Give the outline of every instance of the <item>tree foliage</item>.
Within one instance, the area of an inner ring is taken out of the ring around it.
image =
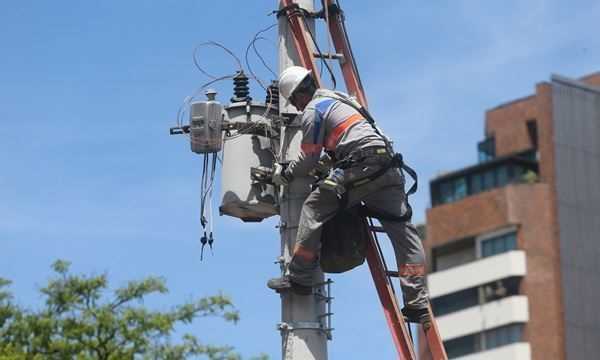
[[[177,324],[191,324],[195,319],[210,316],[220,317],[229,322],[238,322],[239,315],[230,300],[222,294],[203,298],[176,306],[168,311],[151,310],[143,305],[144,298],[151,294],[163,294],[168,291],[162,278],[149,277],[139,281],[133,281],[109,294],[107,275],[91,276],[74,275],[69,272],[69,262],[57,261],[52,265],[55,275],[40,291],[46,304],[37,311],[25,310],[14,303],[12,296],[6,289],[10,281],[0,278],[0,359],[97,359],[101,360],[124,359],[184,359],[200,357],[211,359],[234,360],[241,359],[230,346],[216,346],[204,344],[195,336],[186,333],[176,343],[172,339],[172,334]]]

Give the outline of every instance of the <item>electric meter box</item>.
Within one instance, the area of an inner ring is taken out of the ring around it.
[[[225,136],[221,181],[222,201],[219,208],[220,214],[239,218],[246,222],[256,222],[261,221],[265,218],[278,214],[278,208],[274,186],[253,180],[251,176],[251,168],[262,167],[272,168],[275,160],[273,153],[278,151],[278,142],[261,135],[232,133],[231,136]],[[262,104],[239,102],[225,108],[227,121],[231,123],[240,123],[245,124],[249,123],[268,122],[269,120],[263,117],[267,108]]]
[[[212,91],[207,91],[208,100],[195,102],[191,103],[190,116],[190,136],[191,150],[195,153],[201,154],[210,153],[215,153],[221,150],[223,141],[222,133],[223,107],[215,98],[216,92]]]

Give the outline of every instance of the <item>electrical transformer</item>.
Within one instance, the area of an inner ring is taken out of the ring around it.
[[[222,202],[219,208],[219,213],[239,218],[245,222],[260,221],[265,218],[278,214],[278,209],[274,186],[267,181],[259,181],[251,175],[254,169],[271,169],[275,160],[273,154],[278,151],[278,142],[271,137],[261,135],[261,129],[266,129],[265,125],[271,121],[264,117],[268,107],[262,104],[243,101],[233,103],[225,108],[226,114],[226,119],[229,124],[237,124],[240,129],[236,132],[225,136],[225,144],[223,154],[222,174],[221,179]]]
[[[215,100],[216,92],[213,90],[208,90],[206,93],[208,100],[195,102],[191,103],[190,118],[190,126],[189,130],[190,136],[191,150],[195,153],[201,154],[210,153],[215,153],[220,151],[222,147],[222,133],[223,107],[219,102]]]

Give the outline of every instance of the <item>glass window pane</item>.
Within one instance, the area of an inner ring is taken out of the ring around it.
[[[482,257],[486,257],[491,255],[491,245],[489,241],[485,241],[483,242],[482,243]]]
[[[492,252],[494,254],[498,254],[504,251],[504,249],[503,242],[501,238],[499,239],[498,238],[491,240],[491,241],[493,249]]]
[[[495,175],[492,169],[484,173],[483,189],[486,190],[493,188],[495,185]]]
[[[507,239],[506,235],[502,236],[497,240],[500,244],[499,247],[501,249],[500,252],[500,253],[508,251],[507,244]]]
[[[495,343],[496,347],[498,347],[504,345],[506,342],[505,337],[506,339],[506,327],[501,327],[493,331],[495,339]]]
[[[512,343],[521,341],[522,331],[522,324],[513,324],[510,325],[499,327],[485,332],[485,349],[491,349]]]
[[[507,168],[506,166],[502,166],[497,169],[497,185],[499,186],[503,186],[507,184],[508,182],[508,175]]]
[[[512,250],[516,249],[516,233],[511,233],[506,235],[506,246],[507,250]]]
[[[447,203],[453,201],[453,190],[448,182],[447,182],[440,184],[441,199],[440,199],[442,203]]]
[[[512,343],[521,341],[521,332],[522,328],[521,325],[514,325],[510,327],[509,336],[509,343]]]
[[[450,340],[444,342],[444,346],[447,352],[448,358],[454,358],[466,355],[473,353],[477,350],[477,339],[476,335],[468,335],[466,336]]]
[[[482,178],[480,174],[475,174],[471,176],[471,190],[472,194],[474,194],[479,193],[482,189],[481,184]]]
[[[512,232],[506,234],[490,238],[487,239],[481,242],[481,256],[483,257],[490,256],[516,249],[516,232]]]
[[[478,288],[472,288],[436,298],[432,300],[432,308],[436,316],[440,316],[471,307],[478,305],[479,301]]]
[[[466,178],[462,177],[457,179],[454,182],[454,200],[458,200],[464,198],[467,194]]]
[[[496,331],[493,330],[486,333],[485,340],[485,348],[488,349],[494,348],[498,346],[497,343]]]
[[[519,182],[517,181],[521,181],[524,171],[523,167],[519,165],[515,165],[513,169],[514,175],[513,180]]]

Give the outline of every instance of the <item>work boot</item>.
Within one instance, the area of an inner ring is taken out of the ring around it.
[[[299,284],[294,282],[290,280],[289,276],[282,276],[284,277],[270,279],[267,284],[268,287],[274,290],[279,293],[290,290],[298,295],[312,295],[312,287]]]
[[[429,308],[421,308],[417,309],[413,308],[405,307],[401,310],[404,317],[406,321],[412,323],[420,323],[426,332],[431,326],[431,317],[429,313]]]

